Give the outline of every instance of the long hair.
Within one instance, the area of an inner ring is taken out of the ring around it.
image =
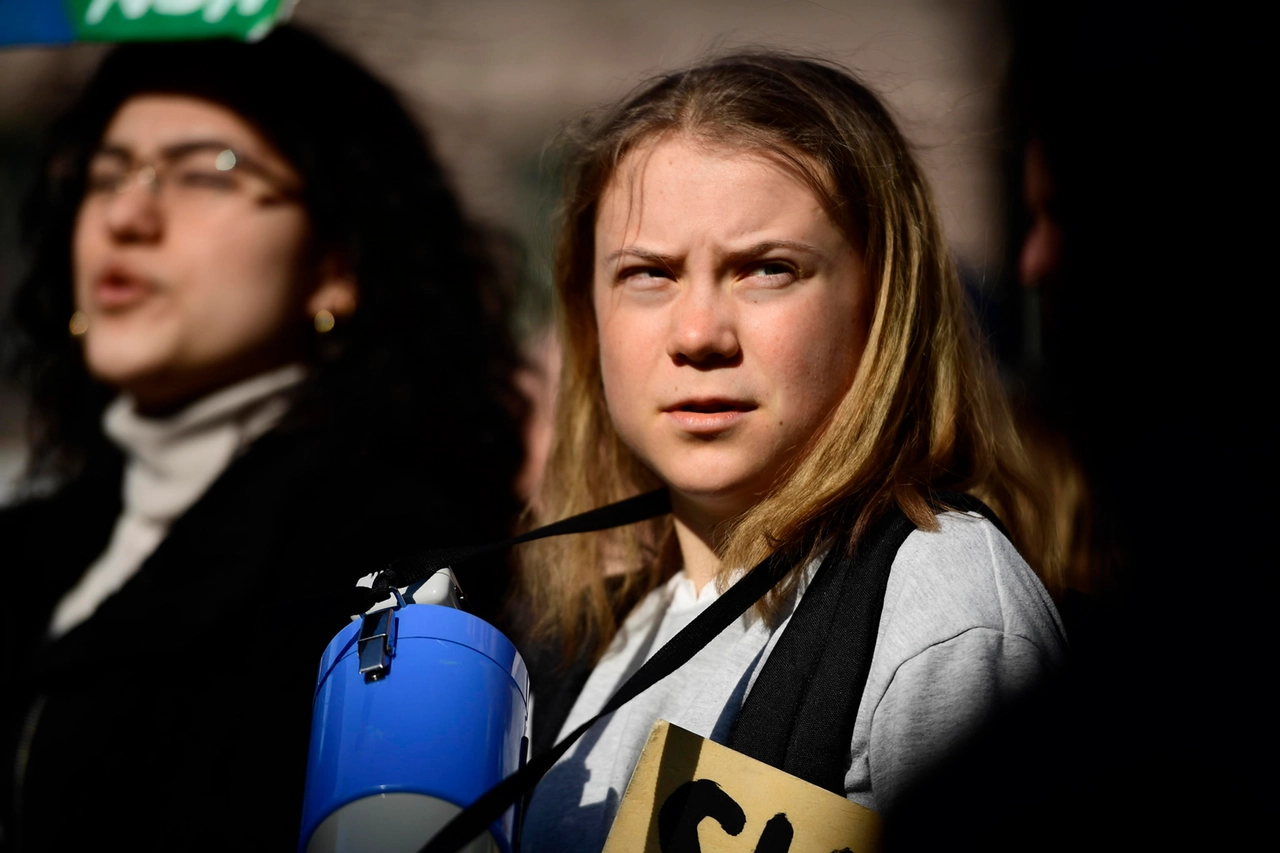
[[[109,54],[74,107],[54,129],[48,157],[28,204],[26,240],[33,262],[16,295],[14,315],[18,333],[16,372],[32,399],[28,478],[64,482],[110,450],[100,430],[101,411],[113,393],[89,377],[79,347],[66,333],[72,305],[71,239],[74,220],[84,192],[86,163],[116,111],[134,94],[186,94],[227,107],[256,128],[302,176],[302,195],[317,250],[338,253],[352,272],[359,292],[359,309],[329,334],[312,341],[307,379],[281,429],[326,423],[365,437],[360,446],[387,462],[429,472],[431,484],[448,484],[459,504],[481,507],[496,535],[519,511],[511,487],[522,458],[520,426],[524,403],[511,382],[517,358],[505,321],[506,280],[492,238],[469,221],[425,137],[391,90],[350,59],[303,31],[286,26],[254,45],[228,41],[126,45]]]
[[[802,177],[854,245],[862,246],[875,310],[857,375],[847,394],[765,497],[732,522],[719,543],[722,588],[731,574],[783,549],[794,552],[797,566],[825,546],[852,549],[866,527],[895,503],[920,529],[936,530],[936,493],[945,489],[972,493],[986,501],[1009,526],[1017,544],[1053,592],[1060,588],[1059,559],[1045,548],[1042,497],[1030,472],[996,373],[977,335],[927,187],[907,144],[881,101],[847,72],[829,63],[769,53],[734,54],[658,79],[572,131],[554,276],[563,358],[555,437],[533,520],[552,520],[662,485],[619,439],[606,412],[591,294],[595,222],[600,199],[623,160],[639,146],[666,135],[684,134],[705,144],[770,153]],[[619,613],[677,569],[670,518],[619,530],[544,541],[526,551],[521,579],[542,634],[559,638],[570,653],[581,648],[600,655],[616,631]],[[761,604],[762,616],[773,618],[787,589],[785,583]],[[621,578],[606,584],[605,566]]]

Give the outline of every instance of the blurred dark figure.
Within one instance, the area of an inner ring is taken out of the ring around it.
[[[1270,314],[1272,273],[1265,271],[1264,210],[1274,189],[1260,177],[1270,156],[1252,147],[1266,107],[1256,25],[1224,8],[1146,3],[1009,4],[1015,51],[1010,83],[1025,212],[1015,232],[1023,279],[1039,291],[1041,358],[1028,366],[1037,418],[1079,465],[1091,503],[1089,542],[1112,556],[1115,577],[1092,623],[1072,637],[1076,663],[1067,678],[1000,718],[891,819],[890,850],[1235,849],[1255,840],[1274,752],[1267,689],[1272,566],[1264,489],[1273,478],[1274,450],[1264,406],[1274,380],[1263,373],[1261,320]]]
[[[34,264],[16,299],[20,374],[34,401],[28,502],[0,514],[3,719],[3,847],[7,850],[287,850],[296,845],[313,687],[320,652],[347,620],[340,601],[357,578],[421,547],[491,540],[505,534],[519,509],[512,485],[521,463],[521,399],[510,383],[515,361],[504,323],[502,278],[486,237],[469,222],[421,133],[387,86],[312,36],[287,27],[254,44],[219,42],[125,46],[111,54],[57,131],[27,217]],[[500,565],[477,565],[461,581],[478,614],[494,620],[506,585]]]

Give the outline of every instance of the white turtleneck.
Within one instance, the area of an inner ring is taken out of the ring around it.
[[[49,637],[58,638],[93,615],[101,603],[125,584],[162,541],[172,523],[197,501],[239,453],[278,422],[289,406],[287,390],[305,378],[306,369],[296,363],[259,375],[214,392],[167,418],[148,418],[137,414],[132,400],[122,394],[104,412],[104,432],[127,456],[122,486],[123,508],[106,549],[57,605],[49,626]]]

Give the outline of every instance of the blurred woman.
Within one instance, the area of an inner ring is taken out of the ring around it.
[[[595,715],[624,680],[754,566],[781,559],[787,574],[753,612],[729,625],[678,670],[596,725],[542,780],[531,801],[524,838],[530,850],[600,850],[651,727],[658,718],[762,758],[876,811],[890,810],[903,791],[1000,704],[1055,669],[1065,654],[1062,628],[1045,585],[1061,586],[1057,567],[1039,559],[1045,549],[1044,510],[993,369],[973,330],[927,187],[903,139],[880,100],[841,69],[820,62],[747,53],[661,77],[587,126],[571,156],[555,274],[564,351],[557,430],[537,508],[549,520],[662,486],[671,494],[670,517],[605,533],[546,540],[532,549],[522,577],[541,631],[593,665],[577,697],[538,699],[546,725],[564,735]],[[804,676],[852,638],[841,631],[817,645],[817,663],[788,644],[809,603],[844,585],[833,573],[861,572],[898,520],[905,528],[870,626],[875,651],[863,676],[834,685]],[[748,715],[768,729],[787,709],[752,704],[763,683],[782,684],[798,670],[797,693],[830,710],[820,732],[792,730],[790,743],[764,744],[742,736]],[[789,744],[833,736],[832,745],[807,762]],[[1043,584],[1015,546],[1042,566]],[[1006,529],[970,508],[994,510]]]
[[[389,89],[350,60],[303,32],[284,28],[256,44],[220,42],[122,47],[109,56],[57,132],[29,214],[34,264],[17,297],[16,315],[23,337],[19,368],[34,403],[28,501],[0,515],[6,569],[3,608],[5,845],[22,850],[80,849],[108,841],[140,849],[287,849],[296,842],[315,667],[322,648],[347,619],[338,600],[360,576],[420,547],[497,538],[518,510],[511,486],[521,463],[519,397],[510,384],[514,360],[501,313],[503,294],[485,237],[470,223],[421,133]],[[479,565],[461,583],[480,615],[494,618],[506,584],[499,567]]]

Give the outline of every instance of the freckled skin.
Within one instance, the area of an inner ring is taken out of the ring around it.
[[[772,484],[781,469],[810,438],[850,388],[865,344],[872,305],[861,250],[849,242],[806,185],[767,155],[710,147],[676,136],[640,149],[625,159],[601,200],[595,233],[594,303],[600,340],[600,357],[608,408],[621,438],[673,491],[673,499],[698,528],[713,525],[750,507]]]
[[[305,269],[309,232],[308,215],[298,203],[240,195],[194,210],[171,205],[140,184],[118,194],[85,196],[72,235],[76,307],[88,315],[88,331],[83,340],[87,366],[94,376],[157,408],[172,407],[221,386],[295,358],[306,339],[309,301],[319,281]],[[217,139],[296,183],[295,172],[249,125],[228,109],[187,96],[145,95],[128,99],[109,124],[102,143],[126,150],[135,161],[152,161],[165,147],[193,140]],[[121,268],[149,285],[142,297],[123,305],[104,304],[96,295],[104,272]]]

